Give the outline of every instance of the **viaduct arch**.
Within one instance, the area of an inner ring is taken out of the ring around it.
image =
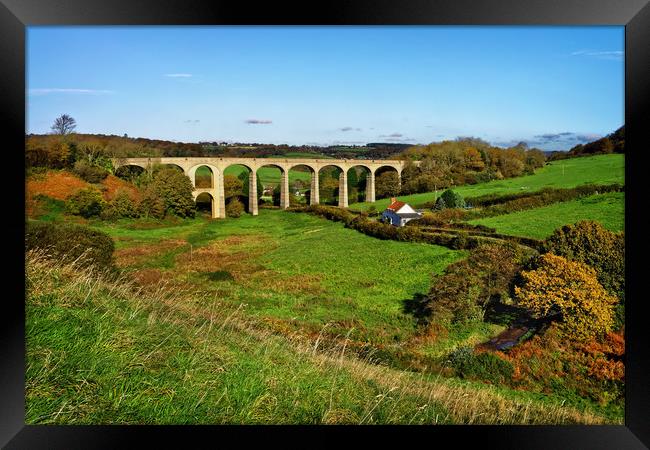
[[[400,160],[327,159],[312,159],[298,158],[294,159],[272,158],[230,158],[208,157],[161,157],[157,158],[112,158],[114,169],[127,165],[137,166],[147,170],[152,170],[155,165],[174,165],[180,167],[190,179],[194,187],[193,196],[195,201],[201,193],[208,193],[213,200],[212,218],[225,218],[225,200],[223,178],[225,169],[233,165],[240,165],[246,167],[249,171],[249,210],[252,215],[258,215],[257,178],[257,172],[259,168],[270,165],[278,167],[281,172],[281,196],[280,207],[286,210],[289,206],[289,171],[292,167],[305,166],[309,168],[311,173],[311,192],[310,201],[311,205],[319,203],[319,180],[318,175],[321,169],[328,166],[334,166],[340,168],[338,207],[348,208],[348,184],[347,180],[348,172],[351,168],[359,166],[367,170],[365,199],[369,202],[375,202],[375,175],[378,169],[388,167],[396,170],[400,181],[402,169],[407,162]],[[203,166],[208,167],[212,173],[212,187],[196,187],[196,170]],[[414,163],[419,166],[419,161]]]

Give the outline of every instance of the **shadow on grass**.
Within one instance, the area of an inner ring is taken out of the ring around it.
[[[206,274],[207,278],[211,281],[229,281],[234,280],[234,278],[230,272],[226,271],[217,271],[213,272],[210,272]]]
[[[406,299],[402,301],[403,305],[402,309],[404,313],[408,314],[414,317],[418,325],[422,325],[427,323],[429,318],[429,311],[427,307],[427,298],[425,294],[417,293],[410,299]]]
[[[517,306],[503,304],[497,300],[493,300],[487,305],[484,317],[484,322],[507,326],[526,324],[530,322],[532,318],[527,310]],[[411,298],[402,301],[403,305],[403,312],[414,317],[418,324],[426,324],[430,316],[430,312],[427,306],[427,295],[418,293]]]
[[[514,305],[507,305],[497,301],[492,301],[487,305],[484,317],[484,321],[490,323],[507,326],[526,323],[530,321],[531,317],[529,312],[525,309]]]

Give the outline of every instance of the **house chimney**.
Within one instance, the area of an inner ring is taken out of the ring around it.
[[[396,197],[391,197],[391,204],[396,202]]]

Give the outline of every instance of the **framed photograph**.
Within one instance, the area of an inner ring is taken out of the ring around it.
[[[9,200],[7,242],[17,243],[2,335],[3,357],[0,441],[5,448],[116,448],[143,438],[152,446],[295,439],[315,432],[334,445],[354,436],[378,444],[398,432],[429,443],[445,438],[463,446],[474,440],[499,448],[641,449],[650,446],[647,329],[643,324],[641,182],[648,121],[650,9],[646,1],[488,1],[330,2],[305,10],[290,5],[195,1],[1,1],[3,117],[8,129],[6,185]]]

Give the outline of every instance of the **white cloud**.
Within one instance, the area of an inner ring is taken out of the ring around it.
[[[78,94],[103,95],[106,94],[112,94],[116,91],[108,90],[85,89],[67,88],[38,88],[36,89],[29,89],[29,95],[43,95],[55,93]]]
[[[186,73],[173,73],[169,74],[165,74],[164,76],[174,78],[189,78],[193,76],[192,74]]]
[[[580,56],[593,57],[598,59],[615,60],[619,61],[623,59],[624,55],[624,51],[602,51],[584,50],[580,50],[571,53],[572,56]]]

